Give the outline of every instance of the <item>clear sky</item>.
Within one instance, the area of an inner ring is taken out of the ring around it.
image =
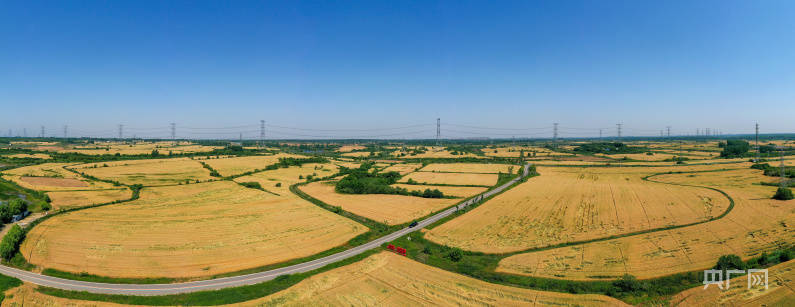
[[[695,128],[709,128],[727,133],[750,133],[758,120],[764,132],[795,132],[795,1],[360,1],[24,1],[0,1],[0,136],[26,129],[29,136],[37,135],[42,124],[49,135],[59,133],[67,123],[74,133],[114,134],[117,124],[124,124],[129,134],[167,136],[169,123],[176,122],[179,136],[247,133],[246,137],[258,135],[259,120],[266,120],[272,137],[328,135],[393,135],[397,137],[430,137],[435,135],[435,118],[441,116],[443,136],[547,136],[554,121],[560,123],[562,136],[594,135],[601,126],[606,135],[615,134],[615,123],[624,123],[625,135],[656,134],[669,125],[674,133],[695,133]]]

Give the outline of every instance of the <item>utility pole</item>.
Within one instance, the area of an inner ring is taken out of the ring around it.
[[[170,126],[171,130],[171,134],[172,142],[176,141],[175,140],[175,134],[176,136],[175,132],[176,126],[175,128],[175,123],[171,123]]]
[[[760,160],[760,156],[759,137],[758,139],[759,131],[759,126],[758,121],[755,125],[755,137],[756,155],[756,161],[754,162],[758,162]]]
[[[437,118],[437,122],[436,137],[436,146],[440,146],[440,118]]]
[[[123,126],[122,124],[118,124],[118,139],[121,140],[123,136]]]
[[[620,140],[622,135],[621,132],[622,125],[623,124],[620,123],[616,124],[617,128],[617,135],[619,140]]]
[[[557,142],[558,136],[558,123],[553,123],[553,141],[556,142]]]
[[[63,137],[66,138],[67,138],[67,134],[68,136],[67,131],[68,127],[69,126],[65,125],[63,127]]]
[[[667,137],[671,138],[670,137],[671,135],[670,131],[671,133],[671,126],[668,126],[666,127],[667,131]]]
[[[261,150],[264,146],[265,134],[265,120],[260,120],[260,148]]]

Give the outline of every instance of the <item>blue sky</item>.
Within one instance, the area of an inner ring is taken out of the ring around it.
[[[622,122],[628,135],[656,134],[667,125],[676,133],[694,133],[696,128],[718,129],[726,133],[750,133],[754,122],[759,120],[763,132],[795,132],[795,1],[445,1],[265,1],[75,1],[69,2],[1,1],[0,10],[0,136],[26,128],[29,135],[36,135],[43,124],[52,135],[67,123],[75,132],[112,134],[119,122],[130,128],[130,134],[168,135],[168,123],[176,122],[180,136],[207,130],[183,128],[224,127],[215,131],[220,135],[241,133],[254,137],[260,118],[272,125],[306,130],[269,127],[273,136],[333,134],[322,129],[339,129],[338,135],[376,135],[394,132],[401,137],[429,137],[435,135],[435,117],[442,117],[443,134],[450,137],[475,136],[540,135],[551,132],[552,122],[560,122],[562,136],[595,135],[600,126],[606,135],[615,133],[615,123]],[[427,125],[402,130],[390,128],[418,125]]]

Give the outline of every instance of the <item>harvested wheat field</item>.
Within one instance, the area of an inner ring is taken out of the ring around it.
[[[454,306],[478,305],[493,306],[526,306],[530,305],[571,306],[625,306],[622,302],[609,297],[598,295],[579,295],[531,290],[494,284],[489,283],[429,266],[389,252],[381,252],[355,263],[313,276],[287,289],[261,299],[245,303],[241,305],[332,306],[424,306],[431,305]]]
[[[367,231],[366,227],[320,208],[293,195],[277,196],[226,181],[166,187],[145,188],[137,201],[77,211],[50,218],[31,230],[20,248],[24,256],[39,267],[117,277],[159,277],[190,278],[232,272],[308,256],[343,244],[356,235]]]
[[[408,163],[404,164],[394,164],[383,169],[382,172],[387,172],[394,171],[400,173],[401,175],[405,175],[409,173],[413,172],[422,167],[422,164],[418,163]]]
[[[12,158],[25,159],[23,158],[42,159],[51,159],[51,156],[46,154],[36,153],[34,154],[18,154],[4,155],[3,157]]]
[[[366,147],[361,145],[343,145],[336,149],[335,151],[340,152],[350,152],[356,150],[362,150],[366,149]]]
[[[425,237],[438,243],[481,252],[504,253],[568,242],[580,241],[669,226],[685,224],[707,220],[724,212],[729,205],[728,199],[716,191],[703,188],[679,186],[645,181],[641,177],[654,173],[652,169],[634,168],[609,168],[541,167],[537,169],[541,175],[499,195],[469,212],[430,231]]]
[[[795,260],[791,260],[768,268],[769,289],[758,286],[749,289],[747,285],[748,277],[744,276],[733,278],[729,281],[730,288],[724,291],[713,284],[706,289],[701,286],[684,291],[672,297],[670,301],[672,306],[795,306],[795,269]]]
[[[452,196],[465,198],[474,195],[484,192],[488,190],[488,188],[482,187],[473,187],[451,186],[418,185],[400,184],[393,184],[392,187],[399,187],[404,188],[410,191],[423,191],[426,189],[437,189],[441,191],[446,196]]]
[[[423,172],[413,172],[401,178],[400,182],[405,183],[410,179],[417,183],[424,184],[433,184],[462,185],[480,186],[489,187],[495,185],[499,179],[497,174],[460,173],[445,173]]]
[[[210,176],[210,172],[206,169],[197,161],[192,160],[188,158],[174,158],[170,159],[153,159],[122,161],[114,162],[85,164],[72,167],[77,171],[102,179],[116,181],[125,184],[141,184],[146,186],[172,185],[186,182],[207,181],[215,178]]]
[[[419,171],[426,172],[441,172],[464,173],[486,173],[490,174],[503,173],[516,173],[520,167],[516,165],[505,164],[469,163],[434,163],[424,167]]]
[[[54,210],[86,206],[111,202],[113,201],[129,199],[132,193],[128,188],[122,188],[124,189],[103,190],[81,191],[64,191],[48,192],[47,194],[51,200],[51,204]]]
[[[342,194],[335,192],[332,182],[314,182],[300,187],[300,190],[330,205],[339,206],[344,210],[366,217],[375,221],[391,225],[406,223],[453,205],[462,199],[438,198],[427,198],[399,195],[375,194]]]
[[[304,156],[289,154],[280,154],[259,156],[249,156],[228,158],[203,160],[201,161],[209,165],[223,176],[230,176],[240,174],[258,169],[263,169],[270,165],[278,163],[280,158],[285,158],[289,157],[296,158],[307,158]]]
[[[769,199],[777,188],[754,184],[770,178],[761,175],[761,171],[749,169],[684,174],[667,174],[653,177],[657,181],[705,185],[721,189],[734,199],[736,205],[729,214],[718,220],[687,227],[609,240],[515,255],[502,260],[497,270],[506,273],[570,279],[590,279],[608,276],[620,276],[626,273],[642,278],[651,278],[681,272],[702,270],[714,266],[720,255],[735,254],[745,259],[795,242],[795,205],[795,200],[779,201]]]
[[[329,163],[317,164],[319,163],[312,163],[299,166],[292,166],[288,168],[282,168],[260,172],[251,175],[239,177],[234,179],[235,182],[257,182],[266,190],[283,195],[291,193],[288,188],[293,184],[301,182],[305,182],[308,175],[316,176],[320,178],[335,174],[339,170],[336,165]]]
[[[12,288],[4,292],[5,296],[0,306],[7,307],[40,306],[56,307],[57,306],[82,307],[102,307],[137,306],[135,305],[125,305],[105,302],[84,300],[70,299],[52,296],[44,294],[36,290],[37,286],[27,283],[18,287]]]
[[[43,191],[87,190],[92,189],[104,189],[113,188],[112,184],[97,181],[89,180],[63,168],[73,164],[63,163],[45,163],[43,164],[33,165],[4,171],[5,177],[19,185],[26,188]]]

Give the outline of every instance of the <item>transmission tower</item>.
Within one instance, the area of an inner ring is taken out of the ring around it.
[[[440,118],[437,118],[437,122],[436,137],[436,146],[440,146]]]
[[[671,133],[671,126],[666,126],[667,132],[667,137],[669,137],[670,139]]]
[[[176,129],[175,123],[170,123],[171,133],[171,138],[173,143],[175,140],[176,132],[175,128]]]
[[[756,161],[754,162],[758,162],[760,159],[760,154],[759,139],[758,134],[759,136],[759,126],[758,121],[755,125],[755,137],[756,155]]]
[[[621,133],[622,125],[623,124],[620,123],[616,124],[617,128],[617,136],[620,141],[622,135]]]
[[[601,141],[602,137],[602,130],[600,127],[599,132],[599,138]]]
[[[42,138],[46,137],[45,136],[45,126],[42,125],[41,127],[41,131],[40,133]]]
[[[710,133],[710,128],[705,128],[705,134],[707,137],[711,136]]]
[[[123,126],[124,125],[120,124],[118,126],[118,139],[121,140],[123,136]]]
[[[67,131],[68,127],[69,126],[65,125],[63,127],[63,137],[66,138],[67,138],[67,134],[68,136]]]
[[[27,137],[26,128],[23,128],[23,137]]]
[[[553,141],[556,142],[557,142],[558,136],[558,123],[553,123]]]
[[[264,147],[265,133],[265,120],[260,120],[260,148]]]

